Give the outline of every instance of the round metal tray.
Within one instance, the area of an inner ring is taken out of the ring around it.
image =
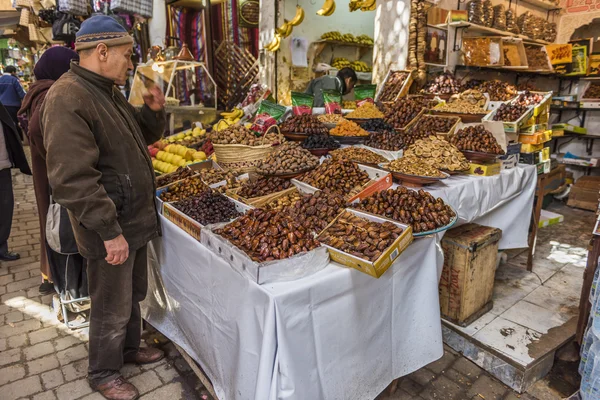
[[[317,148],[313,149],[304,149],[310,151],[312,154],[319,157],[327,155],[330,151],[334,150],[335,149],[321,148]]]
[[[257,174],[267,178],[275,177],[285,179],[289,179],[297,177],[315,168],[313,167],[314,168],[310,168],[295,172],[280,174],[265,174],[261,172],[258,169],[256,172]]]
[[[348,145],[365,143],[363,142],[370,136],[341,136],[329,135],[332,137],[336,140],[341,144],[346,144]]]
[[[445,175],[442,177],[437,177],[421,176],[406,174],[390,170],[387,167],[388,163],[382,163],[377,165],[384,170],[391,173],[394,180],[408,184],[416,186],[421,186],[435,183],[447,178],[450,176],[448,173],[441,171]]]
[[[305,140],[309,135],[303,133],[291,132],[281,132],[282,134],[287,140],[301,142]]]
[[[446,230],[451,228],[457,221],[458,219],[458,215],[457,215],[455,210],[453,208],[454,214],[455,212],[455,217],[451,219],[451,221],[446,225],[437,229],[423,232],[415,233],[413,231],[413,237],[420,237],[438,233]]]
[[[502,155],[489,153],[465,150],[461,150],[467,160],[479,163],[493,163]]]

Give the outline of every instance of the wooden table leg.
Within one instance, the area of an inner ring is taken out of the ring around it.
[[[393,380],[390,386],[389,394],[390,396],[394,394],[396,392],[399,382],[400,378]]]
[[[543,175],[538,176],[536,190],[536,198],[534,206],[532,212],[532,224],[529,235],[528,242],[529,247],[528,251],[527,268],[528,271],[532,271],[533,265],[533,260],[537,238],[537,233],[540,217],[543,201],[543,190],[545,182],[545,174],[541,174]]]

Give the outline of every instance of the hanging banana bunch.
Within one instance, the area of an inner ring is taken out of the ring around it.
[[[335,11],[336,7],[336,4],[334,0],[325,0],[325,1],[321,9],[317,11],[317,15],[322,16],[328,16],[332,15]]]
[[[417,73],[416,80],[418,85],[420,86],[424,85],[427,77],[424,55],[426,50],[426,40],[427,28],[426,30],[427,18],[426,5],[425,0],[417,0],[417,40]]]
[[[300,5],[296,5],[296,13],[293,19],[288,22],[293,26],[297,26],[304,21],[305,14],[304,10]]]
[[[293,31],[293,27],[298,25],[303,22],[305,14],[304,10],[301,6],[297,5],[296,8],[296,13],[293,19],[289,21],[286,19],[284,19],[284,24],[280,27],[275,29],[275,35],[273,40],[269,44],[265,46],[265,49],[272,52],[277,52],[280,48],[282,39],[289,37]]]
[[[362,12],[369,11],[374,11],[376,8],[376,0],[350,0],[349,7],[350,12],[353,12],[359,10],[364,11]]]

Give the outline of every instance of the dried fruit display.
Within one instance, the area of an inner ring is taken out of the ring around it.
[[[343,120],[343,121],[339,123],[336,127],[330,130],[330,135],[337,136],[349,136],[347,137],[356,136],[369,136],[369,132],[368,132],[363,129],[357,124],[351,121],[347,120]]]
[[[515,101],[516,104],[526,107],[540,104],[542,101],[544,97],[542,94],[536,93],[532,93],[528,90],[525,91],[519,95]]]
[[[452,128],[460,121],[460,117],[451,117],[431,116],[427,115],[420,118],[415,124],[411,130],[423,130],[432,132],[445,133],[449,133]]]
[[[334,220],[337,215],[345,208],[346,202],[343,196],[338,192],[327,189],[314,192],[313,194],[304,194],[300,200],[293,203],[291,207],[286,207],[284,211],[297,220],[302,218],[303,222],[303,226],[307,229],[316,233],[320,233],[330,222]]]
[[[497,109],[493,119],[495,121],[512,122],[516,121],[527,112],[528,108],[524,106],[517,104],[508,104],[504,103]]]
[[[454,76],[450,72],[446,72],[441,74],[436,77],[426,85],[424,89],[423,89],[425,93],[438,94],[455,94],[461,92],[461,86],[460,82],[456,80]]]
[[[173,204],[174,207],[201,224],[204,225],[227,222],[242,215],[236,208],[235,204],[222,194],[213,192],[205,192],[196,196],[180,201]]]
[[[222,181],[226,181],[233,180],[237,176],[235,172],[213,169],[202,169],[198,171],[203,182],[207,184],[207,185],[211,185]]]
[[[353,110],[357,108],[357,102],[355,101],[343,101],[342,108],[345,109],[349,109]]]
[[[477,125],[475,126],[469,126],[460,130],[451,138],[450,143],[454,145],[461,150],[475,151],[479,152],[502,155],[506,153],[503,150],[492,133],[485,129],[484,125]]]
[[[313,168],[319,164],[319,159],[306,150],[301,147],[299,143],[293,142],[286,142],[280,146],[256,167],[258,173],[271,175],[291,173],[302,171]]]
[[[421,160],[429,165],[441,170],[448,171],[464,171],[469,169],[469,164],[464,156],[456,147],[440,137],[435,136],[431,136],[426,139],[421,139],[417,141],[404,152],[404,157],[411,161]]]
[[[428,100],[421,98],[408,98],[406,99],[401,99],[390,106],[385,108],[385,116],[384,121],[392,126],[396,129],[404,129],[423,109],[428,101]]]
[[[216,234],[221,235],[246,253],[253,261],[262,262],[285,259],[300,253],[312,250],[320,246],[319,242],[314,239],[312,232],[303,226],[304,221],[293,218],[288,214],[282,211],[259,209],[249,210],[245,215],[219,229],[215,230]]]
[[[404,157],[393,161],[388,164],[386,168],[391,171],[398,172],[403,174],[419,176],[436,177],[442,177],[445,175],[436,168],[428,164],[421,160],[414,160],[410,158],[404,158]]]
[[[600,97],[600,84],[598,84],[592,83],[594,84],[590,84],[590,85],[585,92],[583,98],[586,99],[599,99]]]
[[[259,146],[265,144],[276,144],[285,142],[286,140],[281,134],[271,131],[262,136],[258,136],[252,131],[241,125],[232,125],[226,129],[211,132],[210,135],[211,142],[214,144],[239,144],[251,146]]]
[[[274,193],[282,191],[291,187],[292,185],[290,180],[273,177],[268,178],[262,177],[255,180],[249,180],[241,186],[237,194],[242,197],[248,199],[265,196]]]
[[[383,102],[390,102],[396,100],[396,99],[401,91],[404,84],[409,75],[408,73],[400,71],[390,71],[389,75],[387,79],[384,84],[383,88],[379,96],[378,101]]]
[[[454,113],[477,114],[486,114],[487,112],[485,107],[487,99],[479,90],[470,89],[463,92],[459,95],[450,99],[447,103],[438,105],[434,109],[438,111]]]
[[[412,226],[414,233],[424,232],[447,226],[456,215],[452,209],[440,198],[435,199],[430,193],[423,190],[416,191],[407,189],[406,187],[399,187],[385,191],[381,191],[372,196],[365,199],[361,202],[354,205],[352,207],[386,217]]]
[[[507,101],[513,98],[518,95],[517,88],[513,85],[509,84],[509,83],[497,80],[492,80],[490,81],[485,81],[476,88],[478,90],[483,93],[488,93],[491,101]]]
[[[340,147],[340,143],[332,137],[328,135],[311,135],[305,139],[302,143],[302,147],[306,149],[336,149]]]
[[[350,161],[340,160],[327,160],[316,168],[297,178],[299,180],[319,189],[323,189],[328,188],[332,190],[340,192],[345,195],[358,191],[366,184],[370,181],[368,174],[362,170],[354,163]]]
[[[383,253],[403,232],[402,228],[392,223],[387,221],[383,223],[372,221],[358,216],[348,211],[344,211],[335,222],[319,235],[319,240],[323,243],[340,250],[360,258],[375,262]]]
[[[328,128],[320,121],[316,115],[295,115],[288,119],[280,125],[280,129],[282,132],[297,133],[303,133],[308,135],[319,134],[328,134]]]
[[[284,208],[289,206],[293,206],[297,201],[301,200],[301,194],[296,190],[291,192],[269,202],[262,207],[269,210],[280,210]]]
[[[385,122],[381,119],[373,119],[375,120],[370,120],[362,123],[360,124],[362,128],[370,132],[387,131],[391,131],[395,128],[393,126]]]
[[[170,174],[161,176],[156,178],[157,187],[160,187],[168,185],[176,181],[190,177],[195,173],[186,167],[179,167],[176,171]]]
[[[335,150],[329,153],[334,160],[348,160],[354,162],[366,164],[377,164],[387,162],[387,159],[376,153],[370,150],[363,148],[351,147],[341,148],[342,149]]]
[[[169,187],[167,191],[162,192],[159,197],[163,202],[170,202],[182,200],[190,197],[199,195],[204,192],[212,190],[198,177],[191,177],[176,183]]]
[[[367,146],[383,150],[390,151],[398,151],[403,149],[405,145],[404,143],[403,136],[392,130],[383,131],[372,133],[370,137],[364,142],[365,146]]]
[[[349,119],[372,119],[383,118],[384,114],[374,104],[369,102],[365,102],[355,110],[344,116]]]
[[[546,70],[550,69],[549,62],[547,54],[543,49],[543,47],[539,46],[527,45],[526,43],[525,50],[529,69],[538,70]]]
[[[317,116],[318,120],[324,123],[330,123],[337,124],[345,120],[341,114],[322,114]]]

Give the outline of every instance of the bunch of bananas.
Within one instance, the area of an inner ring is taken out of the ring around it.
[[[355,36],[349,33],[342,34],[338,31],[332,31],[324,33],[321,37],[321,39],[326,40],[337,41],[351,43],[373,45],[373,39],[367,35],[363,35]]]
[[[353,61],[350,66],[354,71],[359,72],[371,72],[372,70],[372,68],[362,61]]]
[[[348,59],[344,58],[335,58],[332,63],[332,67],[339,70],[346,67],[351,67],[352,64]]]
[[[289,37],[293,30],[293,27],[298,25],[303,22],[305,14],[304,10],[301,6],[297,5],[296,8],[296,13],[293,19],[291,20],[284,19],[284,24],[280,27],[275,29],[275,34],[274,38],[270,43],[265,46],[265,49],[269,51],[274,52],[278,51],[281,45],[281,40],[285,38]]]
[[[230,126],[239,122],[244,115],[244,111],[235,107],[232,112],[224,112],[220,114],[223,118],[213,125],[213,131],[219,131],[225,129]]]
[[[357,44],[358,43],[372,45],[374,44],[374,42],[372,38],[367,35],[363,34],[356,37]]]
[[[353,12],[359,10],[359,9],[364,12],[365,11],[374,11],[376,8],[376,0],[350,0],[349,7],[350,12]]]
[[[324,4],[323,4],[322,8],[317,11],[317,15],[322,16],[328,16],[332,15],[335,11],[336,7],[336,4],[334,0],[325,0]]]
[[[348,67],[352,68],[355,72],[371,72],[372,69],[365,62],[361,61],[356,61],[352,62],[345,58],[335,58],[332,63],[332,67],[339,70],[343,68]]]

